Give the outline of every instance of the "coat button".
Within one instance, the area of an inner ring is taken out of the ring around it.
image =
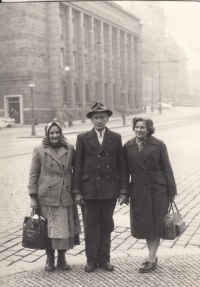
[[[97,177],[97,180],[100,180],[100,177]]]
[[[100,158],[100,155],[98,155],[98,158]]]
[[[48,187],[51,188],[51,186]]]
[[[108,168],[109,168],[109,165],[105,166]]]
[[[51,175],[51,177],[54,177],[54,175]]]
[[[51,164],[51,167],[53,167],[53,164]]]
[[[110,154],[106,153],[106,157],[107,156]]]
[[[100,168],[100,165],[97,165],[97,168]]]

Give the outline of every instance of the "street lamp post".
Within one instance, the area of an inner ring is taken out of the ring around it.
[[[159,112],[162,113],[162,107],[161,92],[161,88],[160,73],[160,60],[159,62]]]
[[[122,113],[123,125],[126,125],[126,121],[125,110],[125,90],[122,90]]]
[[[36,135],[35,130],[35,124],[34,113],[33,98],[33,89],[35,86],[34,82],[29,82],[28,86],[31,88],[31,105],[32,109],[31,124],[31,136],[35,136]]]

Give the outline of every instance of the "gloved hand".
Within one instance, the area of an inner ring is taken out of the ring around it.
[[[31,197],[31,204],[30,204],[32,209],[35,209],[33,210],[39,209],[40,206],[38,201],[37,197]]]
[[[84,200],[82,195],[80,193],[76,193],[78,194],[75,194],[75,204],[81,206],[83,203],[84,205]]]

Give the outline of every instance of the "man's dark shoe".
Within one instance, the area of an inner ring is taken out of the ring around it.
[[[86,272],[93,272],[97,266],[98,265],[94,262],[88,262],[85,266],[85,268],[84,268]]]
[[[147,273],[155,270],[156,268],[156,266],[157,262],[152,263],[148,261],[146,261],[146,262],[142,264],[143,265],[139,268],[139,272],[142,273]]]
[[[105,262],[101,263],[98,265],[108,271],[114,271],[114,265],[113,265],[109,262]]]

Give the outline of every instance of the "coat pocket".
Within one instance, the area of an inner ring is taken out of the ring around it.
[[[160,177],[156,177],[156,181],[157,183],[162,185],[166,185],[167,183],[165,179],[165,178]]]

